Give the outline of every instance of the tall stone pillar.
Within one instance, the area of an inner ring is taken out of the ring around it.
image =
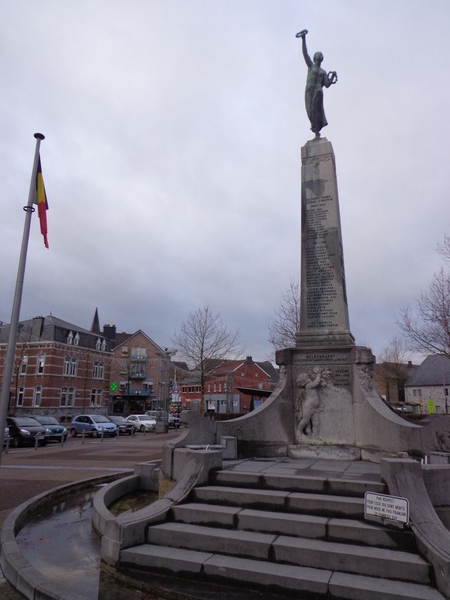
[[[340,219],[335,157],[331,143],[325,138],[316,138],[303,145],[301,152],[302,163],[301,216],[301,279],[300,328],[296,340],[297,348],[354,345],[354,338],[350,331],[345,278],[344,260]]]

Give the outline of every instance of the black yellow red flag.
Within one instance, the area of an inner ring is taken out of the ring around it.
[[[40,156],[39,158],[38,165],[36,175],[36,191],[35,202],[38,208],[38,214],[40,222],[40,227],[41,233],[44,238],[44,244],[46,248],[49,248],[47,237],[47,219],[46,212],[48,209],[48,205],[44,183],[42,173]]]

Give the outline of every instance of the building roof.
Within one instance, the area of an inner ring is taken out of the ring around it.
[[[450,359],[443,354],[437,354],[428,356],[407,381],[404,387],[433,386],[450,385]]]

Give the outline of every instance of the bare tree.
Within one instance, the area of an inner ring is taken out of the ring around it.
[[[411,348],[420,352],[433,353],[442,353],[450,358],[450,274],[441,268],[434,276],[427,290],[420,295],[416,302],[415,315],[409,306],[400,308],[400,315],[397,323],[410,343]]]
[[[438,244],[438,252],[444,259],[447,263],[450,263],[450,237],[446,233],[444,236],[444,240],[442,244]]]
[[[201,400],[200,412],[204,413],[204,386],[207,373],[215,360],[222,360],[226,358],[234,358],[242,353],[242,349],[240,345],[238,332],[229,330],[222,320],[219,313],[213,314],[208,305],[190,313],[186,322],[182,324],[179,332],[171,339],[182,357],[196,369],[200,378]]]
[[[288,287],[281,293],[279,306],[276,308],[274,317],[269,320],[268,325],[269,336],[268,340],[275,350],[291,347],[295,346],[296,341],[295,337],[300,325],[300,287],[298,282],[291,281]]]
[[[398,399],[402,399],[404,385],[409,376],[408,368],[408,364],[411,354],[408,349],[408,345],[404,339],[395,336],[383,349],[378,359],[378,374],[383,383],[386,393],[386,398],[387,402],[391,402],[391,391],[393,387],[396,392],[394,400]]]

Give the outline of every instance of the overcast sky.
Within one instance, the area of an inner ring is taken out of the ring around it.
[[[209,303],[231,329],[239,329],[244,350],[256,360],[264,360],[270,351],[266,326],[284,289],[300,275],[300,149],[312,136],[304,107],[305,66],[296,33],[306,27],[309,52],[323,51],[325,71],[336,70],[340,81],[325,92],[325,108],[329,124],[321,133],[332,143],[336,157],[351,329],[358,344],[370,346],[376,355],[398,331],[395,321],[400,305],[413,302],[441,264],[435,247],[450,230],[448,193],[450,189],[450,85],[447,67],[450,45],[450,2],[446,0],[313,0],[2,0],[0,7],[0,141],[2,252],[0,267],[0,321],[10,319],[35,142],[33,134],[42,131],[41,160],[49,204],[48,223],[49,251],[44,248],[37,217],[33,217],[20,319],[50,314],[89,329],[97,306],[101,325],[108,323],[130,333],[141,329],[161,346],[172,346],[171,338],[190,312]]]

